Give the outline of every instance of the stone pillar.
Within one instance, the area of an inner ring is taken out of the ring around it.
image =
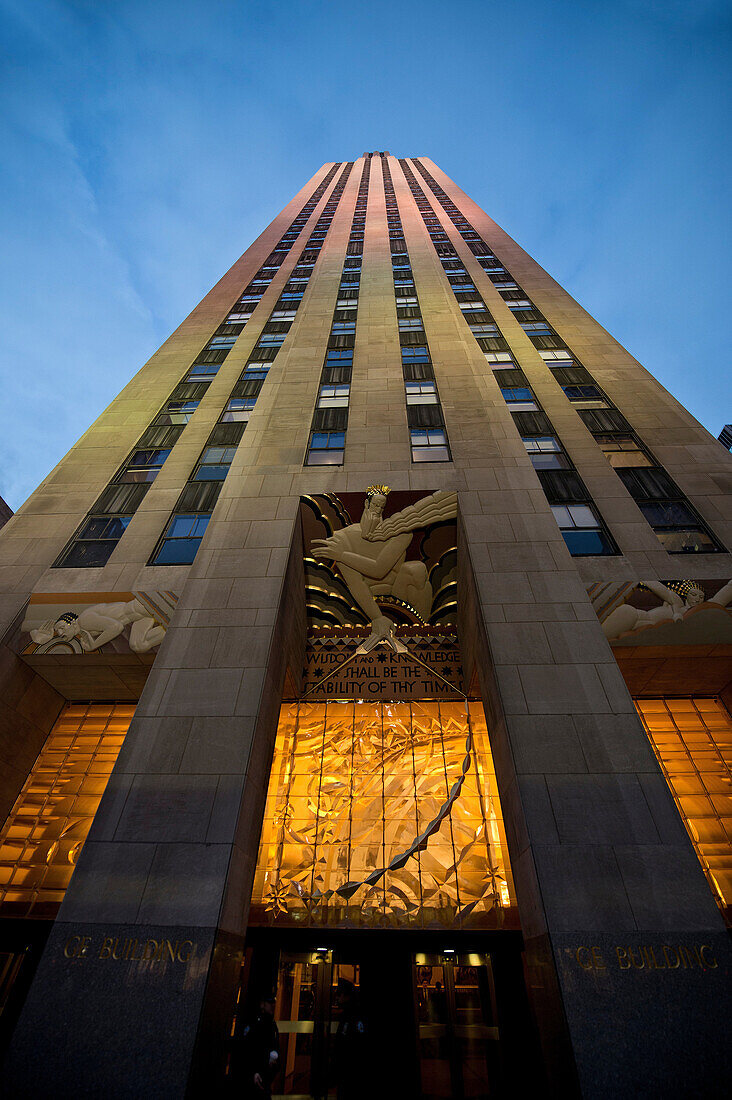
[[[720,914],[614,658],[571,560],[558,544],[551,559],[543,546],[513,541],[499,545],[489,541],[491,492],[477,493],[487,514],[465,516],[461,532],[462,643],[465,662],[478,678],[485,704],[529,967],[529,990],[537,1016],[552,1095],[675,1097],[724,1095],[731,1076],[728,1040],[730,945]]]
[[[4,1075],[12,1097],[140,1096],[182,1097],[187,1091],[214,1093],[225,1062],[222,1046],[232,1017],[269,769],[286,666],[301,670],[304,635],[304,589],[296,497],[277,523],[252,522],[242,548],[239,528],[228,531],[230,548],[216,551],[214,572],[227,573],[227,561],[246,581],[211,576],[212,560],[204,555],[191,572],[172,625],[158,655],[46,949],[14,1036]]]

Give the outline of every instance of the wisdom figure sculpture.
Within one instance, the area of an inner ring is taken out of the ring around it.
[[[394,623],[383,614],[376,601],[377,596],[392,596],[409,604],[423,620],[427,620],[431,611],[433,594],[425,564],[420,561],[407,561],[406,556],[414,530],[455,518],[457,514],[457,496],[455,492],[439,491],[427,496],[386,519],[382,516],[390,489],[383,485],[373,485],[368,488],[360,521],[338,530],[328,538],[312,541],[313,557],[336,561],[354,600],[370,619],[372,634],[365,644],[366,652],[379,642],[391,640]]]

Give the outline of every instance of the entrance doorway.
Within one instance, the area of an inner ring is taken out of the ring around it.
[[[451,936],[454,951],[442,933],[364,932],[329,929],[280,932],[250,927],[243,976],[241,1024],[254,1012],[264,990],[276,988],[275,1016],[280,1035],[280,1069],[273,1083],[273,1097],[282,1100],[335,1100],[344,1083],[357,1089],[346,1096],[424,1097],[428,1100],[496,1100],[511,1091],[531,1091],[538,1087],[539,1056],[534,1029],[529,1016],[521,959],[521,935],[512,931]],[[343,1017],[350,1019],[351,1036],[343,1043]]]
[[[280,1072],[274,1086],[274,1097],[288,1097],[292,1100],[320,1099],[336,1095],[338,1083],[338,1025],[343,1013],[341,990],[350,988],[353,1002],[358,1008],[360,1039],[351,1040],[356,1055],[366,1056],[365,1026],[360,1018],[360,965],[335,961],[330,950],[316,950],[309,952],[280,952],[275,1017],[280,1035]]]
[[[460,955],[452,952],[439,955],[417,954],[413,959],[414,1000],[422,1100],[484,1100],[501,1094],[502,1070],[495,988],[490,956],[479,954]]]

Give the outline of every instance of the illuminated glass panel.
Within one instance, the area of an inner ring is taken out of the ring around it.
[[[0,834],[0,912],[1,916],[40,917],[54,916],[62,900],[135,710],[132,704],[73,704],[65,707],[53,728]]]
[[[502,818],[483,710],[479,703],[470,703],[470,730],[463,703],[441,702],[412,703],[330,702],[326,704],[286,704],[282,707],[269,785],[250,915],[252,924],[380,926],[505,927],[518,926]],[[440,814],[466,760],[466,740],[472,731],[465,780],[449,811],[416,853],[369,884],[363,880],[400,857]],[[344,896],[336,892],[350,884]]]
[[[688,698],[635,699],[635,703],[714,893],[723,909],[732,907],[732,718],[722,703],[714,698],[694,697]]]

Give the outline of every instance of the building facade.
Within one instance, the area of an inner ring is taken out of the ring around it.
[[[352,162],[325,163],[146,364],[3,529],[0,537],[2,654],[0,921],[7,1093],[19,1097],[224,1095],[238,1072],[239,1036],[263,992],[274,987],[281,1040],[274,1095],[333,1097],[346,1069],[339,1049],[344,990],[357,999],[364,1030],[354,1059],[367,1096],[492,1097],[527,1088],[553,1095],[719,1096],[729,1087],[727,1016],[730,952],[725,920],[732,897],[732,536],[732,458],[609,334],[430,160],[369,153]]]

